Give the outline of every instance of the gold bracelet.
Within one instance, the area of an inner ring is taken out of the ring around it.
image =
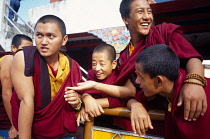
[[[76,107],[72,107],[76,110],[79,111],[81,109],[82,103],[81,99],[79,97],[79,103]]]
[[[186,83],[199,85],[203,87],[204,87],[206,86],[202,83],[195,82],[188,80],[183,81]]]
[[[198,74],[194,73],[191,73],[186,76],[186,80],[191,79],[195,79],[201,81],[203,85],[203,87],[206,87],[207,83],[206,79]]]

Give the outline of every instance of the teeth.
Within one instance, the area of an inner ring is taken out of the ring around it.
[[[140,25],[147,26],[148,26],[148,23],[143,23]]]

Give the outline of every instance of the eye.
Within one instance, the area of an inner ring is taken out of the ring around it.
[[[141,13],[140,14],[144,12],[142,11],[144,10],[141,9],[137,10],[137,13]]]
[[[41,38],[43,35],[39,33],[38,33],[35,35],[39,38]]]
[[[55,36],[51,34],[49,36],[50,39],[53,39]]]
[[[92,66],[95,66],[97,64],[94,62],[92,62]]]
[[[148,9],[148,13],[150,13],[151,15],[152,11],[151,9],[150,9]]]

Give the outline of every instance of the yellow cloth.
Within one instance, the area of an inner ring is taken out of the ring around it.
[[[51,90],[51,100],[55,97],[60,88],[65,80],[67,76],[70,71],[70,67],[69,60],[63,53],[59,52],[59,64],[58,71],[56,76],[55,78],[49,66],[48,64],[48,69],[50,78]]]
[[[129,45],[129,56],[130,56],[135,48],[133,44],[130,42]]]
[[[2,56],[0,59],[0,63],[2,61],[5,56]]]

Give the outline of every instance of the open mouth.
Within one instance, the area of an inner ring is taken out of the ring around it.
[[[44,52],[48,51],[48,48],[44,47],[41,47],[41,51]]]
[[[142,23],[140,24],[143,28],[148,29],[149,27],[149,23]]]

